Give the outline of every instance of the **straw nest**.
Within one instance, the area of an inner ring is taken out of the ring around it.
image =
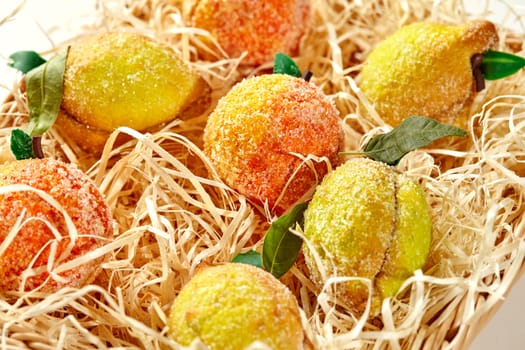
[[[30,348],[38,349],[135,348],[151,349],[182,348],[167,337],[167,314],[178,292],[199,267],[229,261],[237,254],[251,249],[260,250],[264,234],[273,218],[221,182],[202,150],[202,133],[208,112],[188,120],[175,120],[157,133],[144,134],[123,127],[112,134],[100,159],[95,159],[83,153],[72,141],[52,130],[43,139],[45,154],[76,164],[90,176],[106,197],[116,221],[116,238],[100,249],[99,254],[109,252],[110,256],[98,278],[91,285],[78,289],[64,289],[53,294],[13,292],[0,301],[1,347],[7,349]],[[373,320],[356,316],[337,303],[333,290],[339,279],[333,278],[320,291],[310,281],[302,259],[281,280],[297,297],[306,334],[316,349],[464,349],[492,315],[522,271],[524,258],[525,162],[525,71],[489,85],[477,97],[472,107],[468,138],[456,139],[445,147],[413,151],[397,167],[422,184],[432,209],[433,225],[432,251],[428,264],[405,283],[397,296],[383,303],[380,318]],[[462,9],[461,1],[421,1],[373,0],[367,1],[313,0],[314,25],[302,43],[300,55],[295,58],[300,67],[314,72],[312,81],[334,100],[343,119],[346,151],[357,150],[371,135],[389,130],[358,90],[355,80],[363,59],[375,44],[401,26],[415,21],[426,20],[455,24],[472,18]],[[98,3],[99,17],[78,35],[114,30],[140,31],[170,44],[209,82],[214,102],[244,76],[257,74],[271,67],[271,63],[255,68],[242,67],[238,58],[227,58],[215,42],[208,40],[206,32],[185,27],[177,1],[145,0],[106,0]],[[27,125],[26,99],[15,80],[10,97],[1,107],[0,132],[0,161],[11,160],[8,142],[12,128]],[[500,41],[498,49],[520,53],[525,36],[499,28]],[[131,135],[131,140],[115,149],[113,142],[120,133]],[[209,61],[198,60],[197,50],[206,50],[217,58]],[[55,48],[61,50],[69,42],[63,42]]]

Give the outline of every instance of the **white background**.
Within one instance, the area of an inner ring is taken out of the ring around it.
[[[8,55],[19,50],[33,50],[40,52],[52,48],[52,42],[49,37],[43,34],[45,32],[52,33],[52,40],[60,40],[72,34],[62,28],[77,28],[84,22],[88,22],[95,9],[96,0],[26,0],[26,4],[14,19],[0,25],[0,100],[7,94],[12,81],[16,78],[16,73],[6,66]],[[496,349],[515,350],[525,349],[525,275],[516,284],[505,302],[472,345],[470,349],[475,350],[492,350]],[[497,12],[489,18],[505,25],[524,31],[525,21],[525,0],[501,0],[502,3],[517,5],[515,14],[506,17],[493,0],[490,7]],[[0,0],[0,21],[16,8],[22,1],[10,0]],[[485,11],[487,2],[483,0],[466,0],[465,2],[473,12]],[[521,22],[515,19],[521,17]]]

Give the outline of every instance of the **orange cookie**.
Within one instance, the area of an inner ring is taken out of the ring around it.
[[[342,133],[338,112],[334,105],[318,87],[302,79],[280,74],[271,74],[246,79],[236,85],[220,101],[209,117],[204,133],[204,150],[216,167],[218,173],[228,185],[261,204],[267,202],[270,208],[282,212],[304,197],[322,179],[328,168],[325,161],[306,163],[302,160],[309,155],[323,157],[333,165],[337,164],[339,151],[342,141]]]
[[[300,41],[307,31],[310,21],[310,0],[254,0],[238,1],[216,0],[184,0],[185,15],[190,25],[207,30],[219,43],[224,50],[232,57],[239,57],[246,51],[247,55],[242,62],[248,65],[257,65],[272,61],[275,53],[282,52],[290,56],[298,54]]]
[[[104,256],[97,256],[78,263],[73,260],[92,252],[112,238],[112,219],[110,211],[101,193],[82,171],[60,161],[49,159],[28,159],[5,164],[0,169],[0,216],[0,292],[23,289],[30,290],[41,287],[43,291],[53,292],[66,286],[79,287],[91,282],[100,271]]]

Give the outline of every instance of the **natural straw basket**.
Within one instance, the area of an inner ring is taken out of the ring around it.
[[[118,226],[115,240],[106,246],[111,255],[97,281],[81,289],[65,289],[53,294],[13,292],[0,300],[1,348],[8,349],[165,348],[182,348],[167,337],[166,319],[173,299],[200,266],[230,261],[237,253],[252,249],[260,250],[263,236],[272,218],[222,183],[202,150],[202,133],[206,120],[205,114],[188,120],[176,120],[158,132],[146,135],[123,127],[112,135],[100,160],[86,155],[68,137],[52,130],[44,137],[43,146],[47,156],[60,158],[78,165],[93,179],[107,199]],[[418,150],[407,155],[398,167],[420,182],[428,197],[434,222],[432,252],[427,266],[407,281],[398,295],[384,303],[380,319],[357,318],[337,304],[330,284],[320,291],[310,281],[302,259],[280,280],[294,292],[300,305],[306,334],[316,349],[466,349],[501,304],[512,286],[523,272],[525,256],[525,179],[525,73],[521,73],[490,84],[474,101],[468,139],[452,142],[447,148]],[[313,70],[313,81],[334,100],[344,120],[345,150],[356,150],[373,134],[388,129],[359,92],[355,80],[362,61],[375,44],[401,26],[416,21],[431,20],[452,25],[473,18],[464,11],[460,1],[378,0],[361,1],[313,0],[314,26],[302,43],[300,56],[294,58],[301,67]],[[155,37],[171,45],[206,78],[211,87],[214,104],[242,76],[259,73],[271,67],[271,63],[257,68],[244,68],[237,59],[227,59],[213,41],[202,40],[206,33],[185,26],[180,16],[179,1],[145,0],[141,1],[107,0],[98,2],[99,17],[88,27],[83,27],[80,35],[111,30],[136,30]],[[12,127],[23,127],[27,121],[26,99],[17,82],[13,82],[12,92],[0,109],[0,162],[11,160],[8,142]],[[511,33],[500,27],[500,50],[522,54],[525,33]],[[197,50],[216,52],[217,61],[198,60]],[[119,133],[131,135],[131,141],[114,149],[113,143]],[[195,350],[205,348],[194,343]]]

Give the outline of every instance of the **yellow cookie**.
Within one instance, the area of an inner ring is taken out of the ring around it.
[[[426,116],[448,124],[454,124],[459,127],[466,127],[465,116],[459,116],[462,111],[469,107],[475,93],[475,85],[471,65],[471,57],[476,54],[483,53],[498,42],[496,27],[489,21],[476,21],[457,26],[449,26],[426,22],[416,23],[403,27],[379,44],[368,56],[360,76],[360,87],[367,98],[372,103],[383,120],[394,127],[409,116]]]

